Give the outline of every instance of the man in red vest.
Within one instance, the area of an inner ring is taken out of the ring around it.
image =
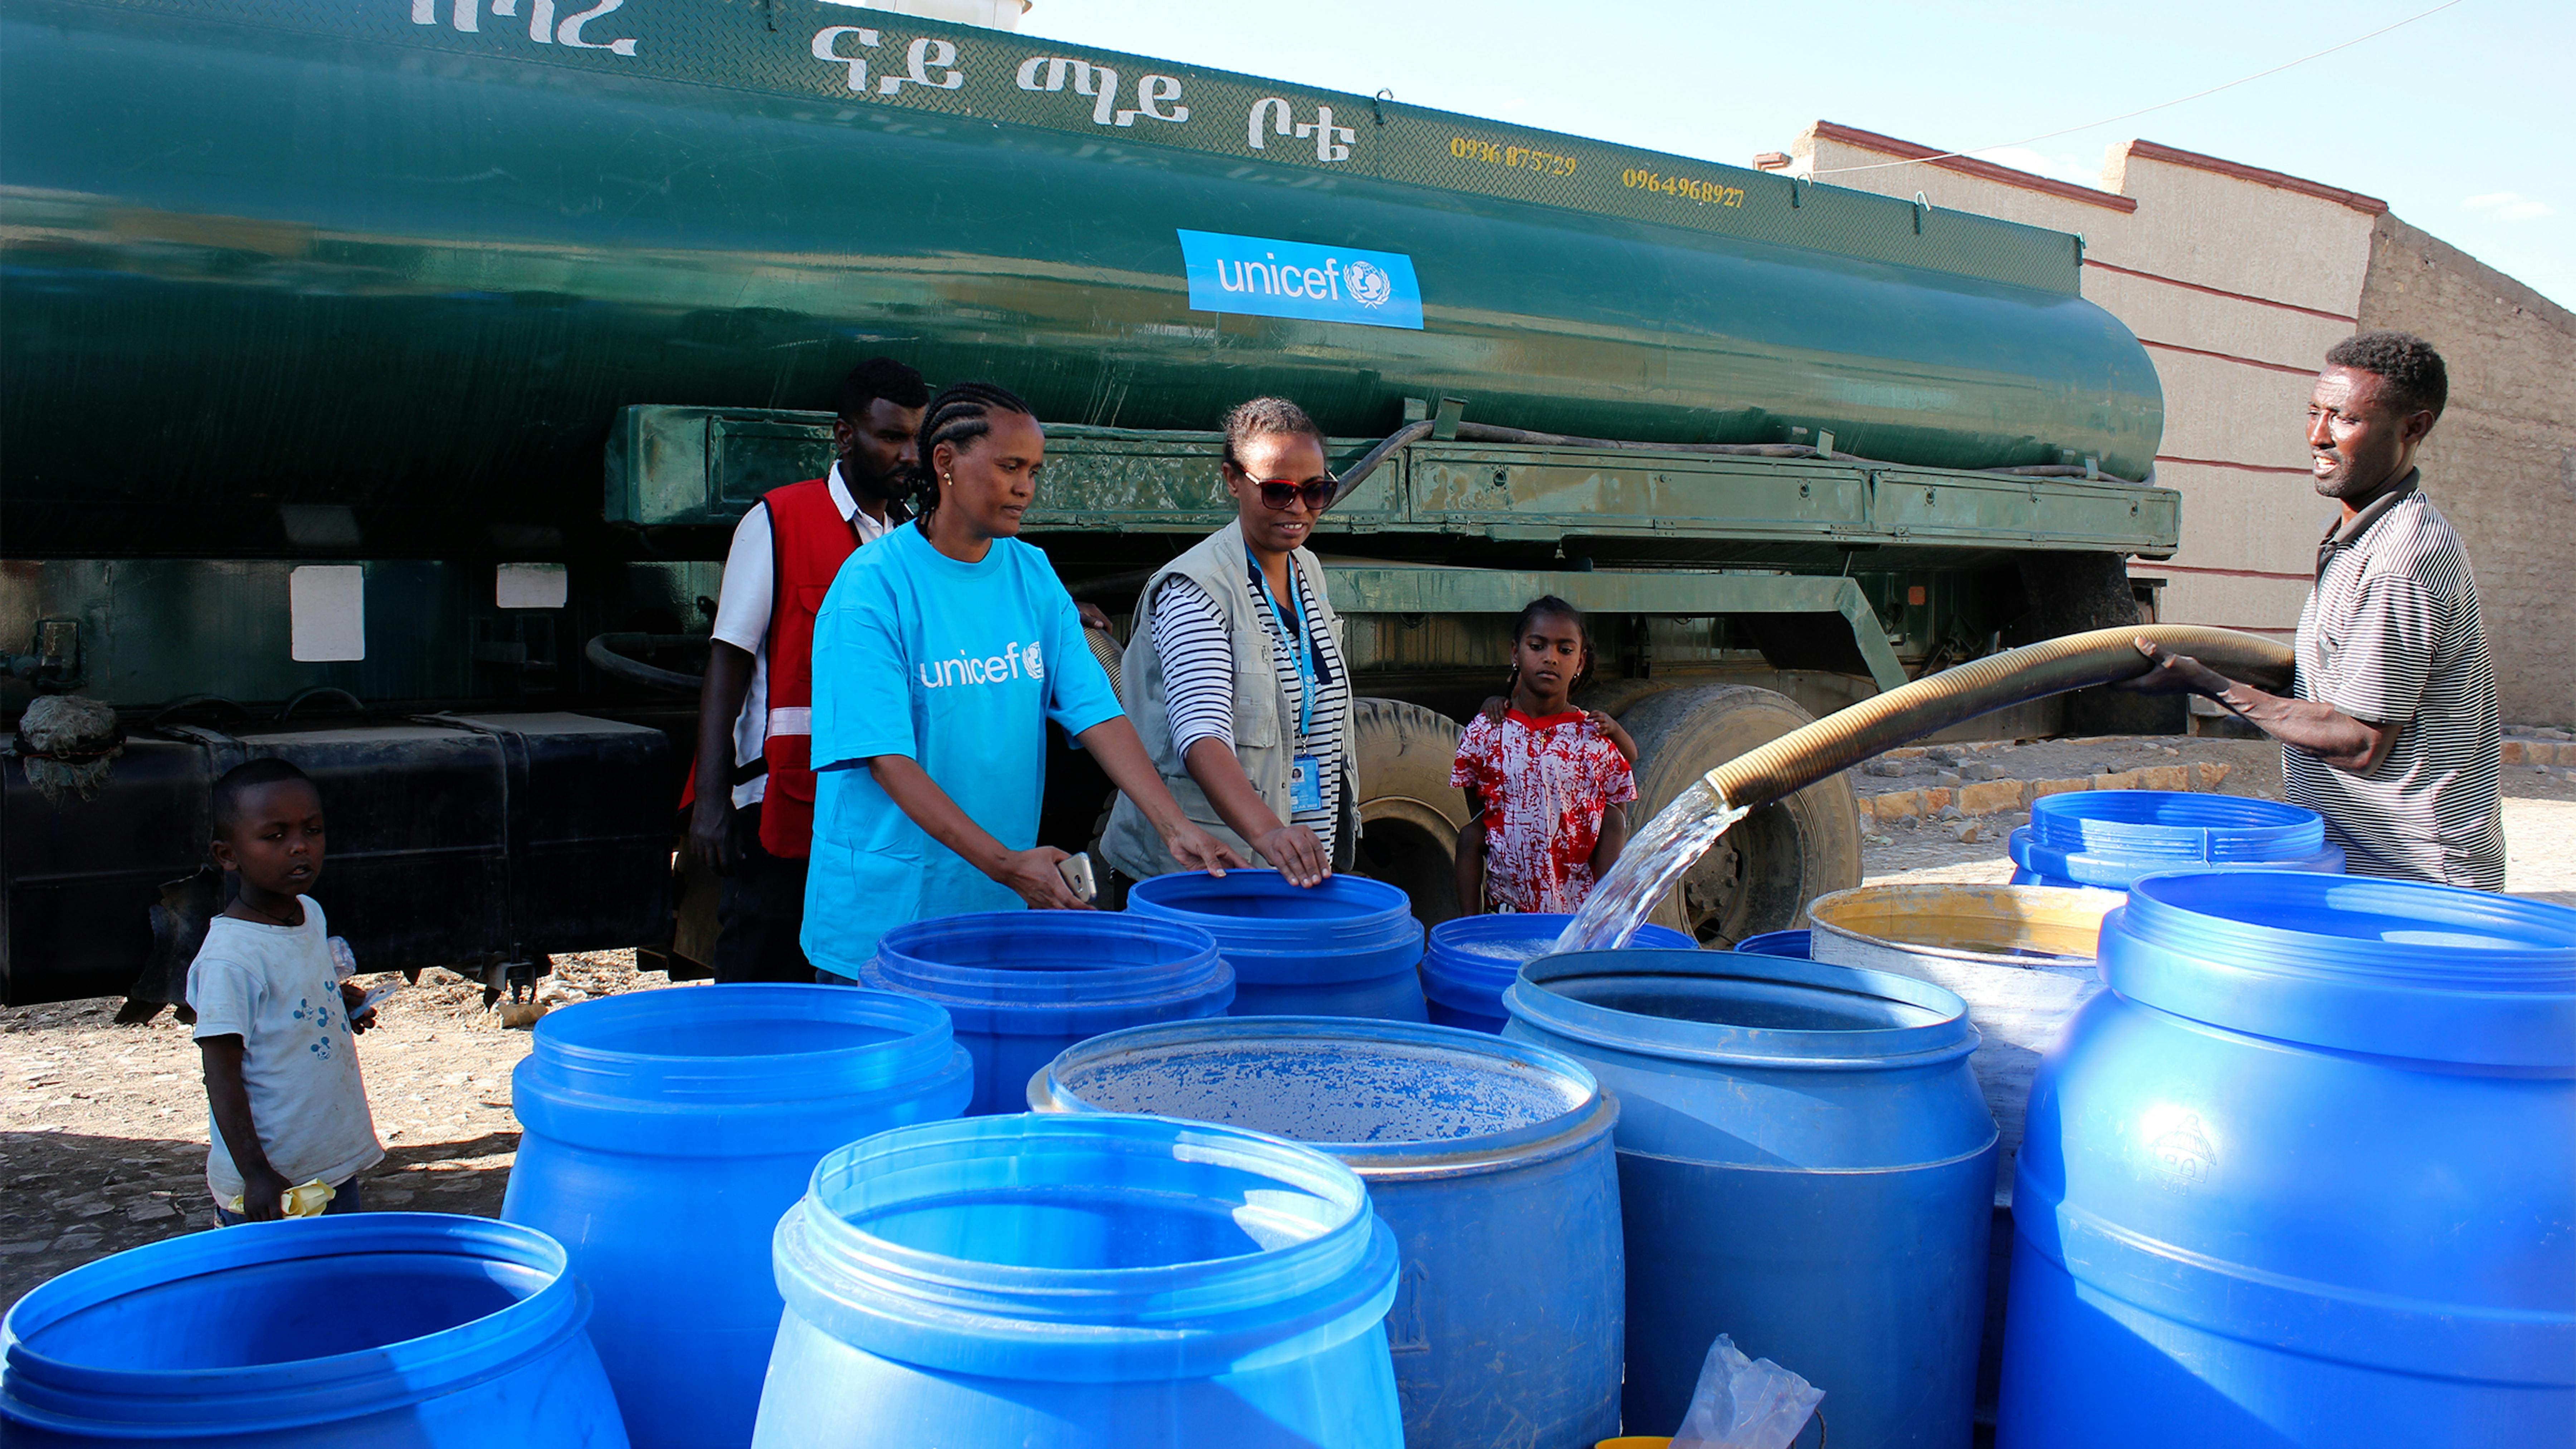
[[[718,982],[812,982],[815,978],[799,944],[816,790],[808,756],[815,616],[842,563],[858,548],[906,519],[899,501],[916,458],[916,435],[929,390],[915,369],[881,356],[855,367],[841,386],[833,432],[837,458],[827,477],[774,488],[739,522],[726,563],[701,699],[688,848],[695,858],[724,875],[713,969]]]

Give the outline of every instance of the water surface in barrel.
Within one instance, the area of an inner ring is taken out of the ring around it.
[[[1457,944],[1452,948],[1464,954],[1486,959],[1515,963],[1531,961],[1556,952],[1561,948],[1554,939],[1522,939],[1477,941]]]
[[[1346,1144],[1448,1141],[1535,1126],[1574,1112],[1582,1103],[1561,1075],[1485,1054],[1395,1040],[1340,1043],[1319,1039],[1230,1042],[1138,1053],[1083,1065],[1065,1082],[1083,1101],[1100,1110],[1171,1117],[1251,1129],[1306,1143]]]

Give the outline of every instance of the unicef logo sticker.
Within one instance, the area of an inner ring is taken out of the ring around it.
[[[1393,296],[1394,286],[1390,277],[1382,268],[1363,260],[1354,260],[1348,264],[1345,274],[1350,296],[1359,303],[1370,308],[1382,307]]]
[[[1308,242],[1178,229],[1191,310],[1375,327],[1424,328],[1423,300],[1413,258],[1406,254]]]

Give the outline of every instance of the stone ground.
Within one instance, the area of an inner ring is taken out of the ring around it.
[[[144,1026],[115,1025],[113,998],[0,1010],[0,1292],[7,1305],[50,1276],[112,1252],[210,1225],[211,1205],[203,1177],[207,1121],[198,1064],[187,1030],[167,1014]],[[389,1158],[367,1181],[369,1206],[497,1214],[517,1140],[508,1077],[531,1039],[481,1008],[479,987],[435,971],[389,1000],[360,1046],[372,1109]],[[2184,765],[2195,783],[2227,793],[2278,797],[2278,749],[2255,741],[2104,739],[1987,746],[1944,759],[1923,751],[1880,763],[1888,773],[1855,775],[1867,801],[1895,792],[1946,789],[1936,778],[1959,771],[1962,785],[2022,782],[2057,781]],[[2576,744],[2531,743],[2504,770],[2512,891],[2576,907]],[[1869,881],[2004,881],[2010,873],[2003,837],[2028,815],[2019,808],[1951,819],[1865,815],[1864,867]],[[670,985],[662,976],[638,974],[626,951],[560,957],[542,995],[552,1003]]]

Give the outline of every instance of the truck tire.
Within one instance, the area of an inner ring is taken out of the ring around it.
[[[1353,701],[1352,749],[1359,780],[1358,814],[1363,827],[1357,853],[1357,873],[1404,889],[1426,928],[1461,914],[1454,881],[1458,834],[1468,820],[1464,793],[1448,783],[1462,731],[1457,723],[1425,707],[1387,699],[1362,697]]]
[[[1657,907],[1649,919],[1693,935],[1705,945],[1723,949],[1752,934],[1792,927],[1814,897],[1861,883],[1861,833],[1855,792],[1848,777],[1839,773],[1755,811],[1728,832]],[[1632,838],[1654,814],[1706,771],[1812,722],[1813,717],[1784,695],[1749,685],[1708,685],[1662,691],[1634,704],[1620,718],[1640,747],[1635,776],[1640,799],[1629,807]]]
[[[1599,711],[1623,719],[1627,711],[1648,698],[1676,687],[1672,681],[1632,677],[1622,677],[1594,682],[1586,686],[1573,703],[1579,708]]]
[[[2019,556],[2016,560],[2029,610],[2004,633],[2004,644],[2015,646],[2096,629],[2134,626],[2147,621],[2130,582],[2125,555],[2074,551],[2043,551]],[[2070,692],[2061,699],[2060,730],[2067,736],[2124,734],[2173,735],[2189,733],[2189,698],[2184,695],[2143,695],[2098,687]]]

